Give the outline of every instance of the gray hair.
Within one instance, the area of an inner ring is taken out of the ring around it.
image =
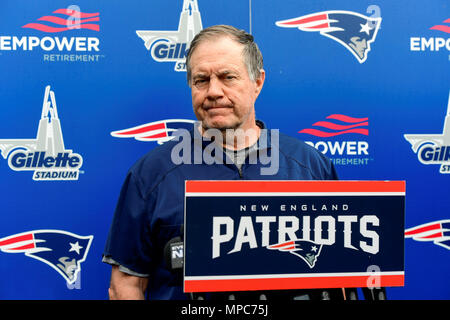
[[[202,30],[195,36],[190,45],[190,48],[186,58],[187,81],[190,86],[191,73],[190,60],[193,53],[201,42],[212,39],[216,39],[221,36],[227,36],[244,46],[242,53],[243,53],[244,63],[246,65],[249,76],[252,81],[254,81],[260,77],[263,66],[263,57],[257,45],[254,41],[254,37],[243,30],[240,30],[234,27],[227,25],[215,25]]]

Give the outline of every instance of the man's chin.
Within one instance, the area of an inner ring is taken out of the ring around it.
[[[207,121],[201,121],[203,129],[207,130],[210,129],[216,129],[221,131],[229,129],[235,129],[239,128],[240,124],[238,122],[226,121],[210,121],[206,120]]]

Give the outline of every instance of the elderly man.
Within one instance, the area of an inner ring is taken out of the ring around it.
[[[182,150],[182,162],[173,157],[179,152],[180,139],[168,142],[152,150],[136,163],[129,171],[121,191],[102,261],[113,265],[109,293],[111,299],[185,299],[179,279],[164,264],[164,247],[170,239],[180,235],[180,228],[183,223],[184,201],[184,180],[234,180],[241,179],[256,180],[260,179],[331,180],[338,178],[331,162],[315,149],[296,139],[267,130],[264,123],[255,118],[255,102],[262,89],[265,78],[262,56],[252,36],[231,26],[220,25],[203,29],[192,41],[187,59],[187,71],[188,83],[191,89],[193,109],[199,123],[188,135],[183,134],[183,143],[189,147]],[[215,147],[214,159],[222,158],[226,161],[188,161],[210,149],[211,142]],[[267,158],[276,164],[268,163]],[[269,165],[272,170],[265,171]]]

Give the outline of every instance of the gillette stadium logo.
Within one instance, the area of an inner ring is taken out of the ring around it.
[[[150,52],[153,59],[158,62],[175,62],[174,70],[179,72],[186,71],[186,58],[190,44],[195,35],[203,29],[200,12],[199,12],[197,0],[184,0],[179,20],[178,30],[174,31],[166,31],[140,30],[136,31],[137,35],[144,41],[145,46]]]
[[[22,29],[35,31],[37,35],[28,36],[6,35],[0,35],[0,52],[15,51],[44,51],[43,61],[52,62],[94,62],[105,56],[99,54],[100,48],[100,42],[99,38],[92,36],[79,36],[80,29],[89,33],[100,31],[99,20],[100,22],[100,13],[88,13],[82,12],[78,6],[70,6],[67,8],[58,9],[46,15],[39,17],[34,21],[22,25]],[[66,34],[75,34],[78,36],[58,36],[62,33]],[[40,36],[43,33],[49,34],[44,36]]]
[[[327,37],[343,45],[357,59],[360,64],[366,61],[368,52],[371,50],[371,45],[375,40],[382,21],[382,17],[369,17],[355,12],[347,11],[324,11],[275,22],[277,26],[285,28],[297,28],[302,31],[311,32],[318,32],[322,35]]]
[[[450,30],[450,19],[446,19],[440,23],[430,27],[429,30],[437,31],[442,36],[428,37],[423,36],[419,37],[410,37],[410,51],[423,52],[430,52],[428,51],[437,52],[450,52],[450,36],[449,38]],[[449,62],[450,60],[450,54],[449,56]]]
[[[148,123],[141,125],[129,128],[111,132],[111,136],[119,138],[134,138],[135,140],[147,142],[157,142],[158,144],[162,144],[175,138],[174,134],[177,130],[182,129],[191,130],[195,122],[194,120],[180,119],[165,119],[167,120],[162,120]]]
[[[331,114],[321,121],[315,122],[311,128],[302,129],[297,133],[306,134],[310,137],[304,139],[306,143],[314,147],[321,152],[329,157],[332,162],[336,165],[367,165],[372,158],[369,157],[369,143],[364,140],[347,140],[346,137],[367,137],[369,134],[369,117],[357,118],[339,114]],[[305,140],[312,138],[314,140]],[[330,138],[334,140],[327,140]]]
[[[23,253],[25,256],[39,260],[55,270],[66,280],[67,284],[72,284],[79,280],[79,275],[81,271],[81,263],[85,261],[93,239],[93,235],[87,236],[81,236],[62,230],[35,230],[0,238],[0,251],[4,253]]]
[[[83,159],[80,155],[69,150],[65,149],[60,122],[56,106],[56,101],[54,92],[50,90],[50,86],[46,86],[41,117],[38,128],[37,137],[34,139],[0,139],[0,148],[1,154],[7,161],[10,168],[15,171],[33,171],[33,180],[38,181],[78,180],[80,169],[83,163]]]
[[[447,111],[444,122],[443,130],[442,134],[405,134],[404,137],[411,145],[412,149],[417,155],[419,161],[425,165],[440,165],[440,169],[439,172],[443,174],[450,174],[450,93]]]

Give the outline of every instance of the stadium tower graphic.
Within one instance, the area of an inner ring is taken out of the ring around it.
[[[177,71],[186,71],[185,60],[190,43],[198,32],[199,33],[203,28],[197,0],[184,0],[182,10],[180,14],[178,29],[174,31],[148,30],[137,30],[136,33],[144,42],[145,46],[151,53],[154,60],[160,62],[176,62],[174,70]]]
[[[446,116],[445,117],[442,134],[404,134],[404,137],[411,145],[412,150],[416,153],[420,162],[424,164],[441,164],[440,173],[450,173],[450,91],[449,93],[449,97]]]
[[[2,157],[8,160],[9,167],[15,171],[34,171],[33,180],[78,180],[79,170],[82,164],[82,157],[78,154],[74,153],[70,150],[65,149],[61,125],[57,110],[55,95],[50,86],[46,86],[45,91],[41,115],[38,126],[37,135],[35,139],[0,139],[0,149]]]

